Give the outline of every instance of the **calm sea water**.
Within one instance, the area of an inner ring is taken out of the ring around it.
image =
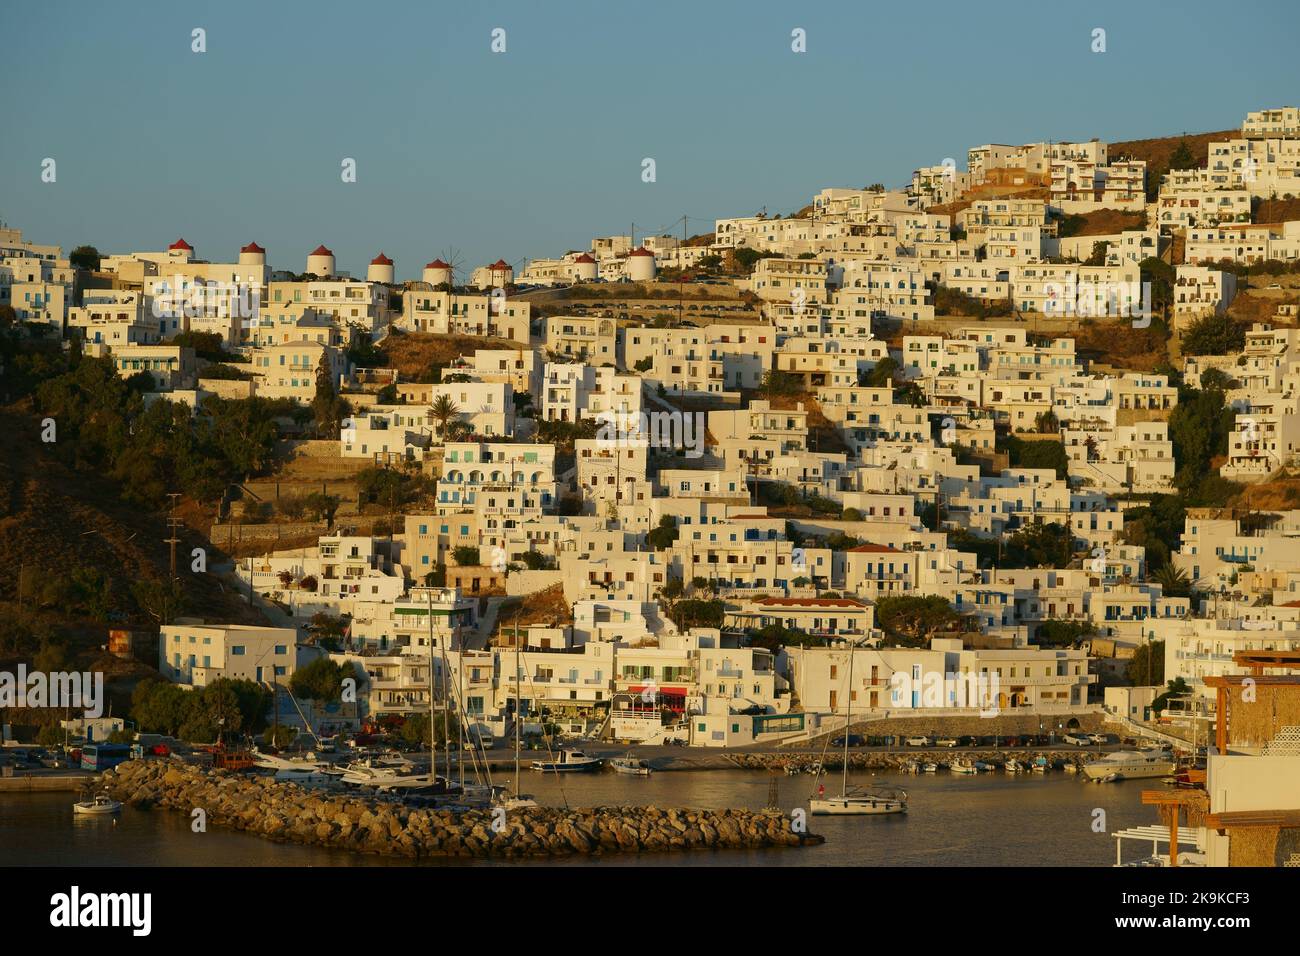
[[[1008,776],[999,772],[976,776],[875,774],[850,774],[851,783],[900,786],[911,794],[908,814],[873,818],[810,817],[810,830],[827,838],[819,847],[753,851],[719,851],[520,862],[446,860],[428,865],[692,865],[1042,866],[1051,865],[1107,866],[1115,861],[1114,830],[1156,822],[1153,810],[1139,804],[1139,790],[1157,785],[1154,780],[1095,785],[1068,774]],[[0,866],[43,865],[284,866],[401,865],[405,862],[329,849],[274,843],[255,836],[214,827],[204,834],[192,834],[187,816],[171,811],[124,810],[117,821],[73,815],[74,794],[0,794]],[[804,804],[817,786],[815,777],[786,777],[746,771],[659,772],[645,779],[606,774],[559,777],[525,773],[522,788],[547,806],[644,805],[713,808],[767,806],[771,781],[776,780],[778,805],[788,810]],[[1095,831],[1098,810],[1104,812],[1105,833]],[[828,792],[838,790],[838,778],[824,778]]]

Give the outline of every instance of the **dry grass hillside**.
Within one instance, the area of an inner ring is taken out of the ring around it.
[[[1087,236],[1116,234],[1124,231],[1144,228],[1146,224],[1146,217],[1144,213],[1109,209],[1102,209],[1094,212],[1067,217],[1067,221],[1075,228],[1069,229],[1069,236]]]
[[[511,340],[483,337],[412,332],[388,335],[381,346],[382,366],[397,369],[403,382],[431,382],[431,369],[434,365],[443,366],[464,355],[471,355],[479,349],[519,349],[520,344]]]
[[[1168,170],[1170,158],[1181,143],[1185,141],[1197,166],[1203,166],[1207,163],[1209,142],[1240,137],[1240,129],[1213,132],[1184,134],[1135,140],[1110,142],[1108,154],[1112,160],[1127,158],[1146,161],[1149,175],[1155,170],[1158,175]]]
[[[1300,198],[1292,199],[1273,199],[1260,201],[1254,211],[1253,217],[1255,223],[1279,223],[1296,220],[1300,220]]]
[[[1138,329],[1127,323],[1093,321],[1080,324],[1069,336],[1074,339],[1076,354],[1090,363],[1101,363],[1117,369],[1140,371],[1150,371],[1169,360],[1167,340],[1157,327]]]

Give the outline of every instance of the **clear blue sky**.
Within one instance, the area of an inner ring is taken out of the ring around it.
[[[161,248],[182,235],[206,258],[229,261],[249,239],[267,246],[273,267],[302,269],[307,252],[323,241],[354,275],[381,249],[396,260],[398,278],[417,278],[422,263],[456,246],[465,265],[559,254],[602,234],[659,229],[688,213],[691,233],[709,231],[714,217],[794,211],[823,186],[901,185],[916,167],[964,157],[971,144],[1099,137],[1109,140],[1233,128],[1250,109],[1300,104],[1300,4],[1285,2],[1095,2],[1062,8],[1046,2],[809,3],[690,0],[479,3],[259,0],[5,3],[0,3],[6,125],[0,137],[0,217],[38,242],[96,245],[103,253]],[[342,158],[357,159],[358,182],[340,182]],[[192,28],[207,29],[207,53],[190,52]],[[657,160],[657,183],[641,183],[642,157]],[[58,182],[40,183],[43,158],[56,158]],[[494,27],[507,30],[507,53],[489,51]],[[808,52],[791,53],[790,32],[806,29]],[[1107,30],[1107,53],[1089,50],[1094,27]]]

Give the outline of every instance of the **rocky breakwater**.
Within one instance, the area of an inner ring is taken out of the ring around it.
[[[313,790],[265,777],[206,770],[173,761],[132,760],[104,774],[103,788],[136,808],[163,807],[191,814],[200,809],[207,824],[248,831],[275,840],[412,858],[439,856],[478,857],[533,857],[707,849],[797,847],[823,843],[822,837],[793,831],[790,820],[778,811],[661,809],[653,807],[625,807],[565,809],[543,807],[462,812],[409,808],[400,804],[353,795]]]

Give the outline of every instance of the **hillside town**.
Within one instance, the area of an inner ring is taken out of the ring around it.
[[[1184,753],[1187,790],[1161,804],[1169,863],[1269,866],[1247,834],[1272,825],[1280,866],[1300,858],[1300,387],[1300,107],[1247,111],[1238,131],[1121,144],[1098,141],[971,145],[965,157],[918,167],[906,184],[819,189],[800,210],[593,236],[588,247],[515,263],[465,264],[432,236],[427,265],[394,262],[378,234],[364,276],[341,270],[325,235],[314,249],[204,249],[201,223],[158,222],[159,250],[106,251],[41,244],[41,222],[0,227],[0,310],[5,402],[24,402],[24,440],[68,466],[117,482],[129,507],[154,516],[171,564],[155,580],[99,589],[38,552],[25,558],[19,605],[70,610],[127,670],[129,712],[74,721],[82,737],[214,741],[156,718],[164,684],[196,696],[226,681],[263,689],[268,751],[410,728],[426,746],[487,751],[683,747],[702,754],[850,748],[849,740],[1020,737],[1056,746],[1088,731],[1167,744]]]

